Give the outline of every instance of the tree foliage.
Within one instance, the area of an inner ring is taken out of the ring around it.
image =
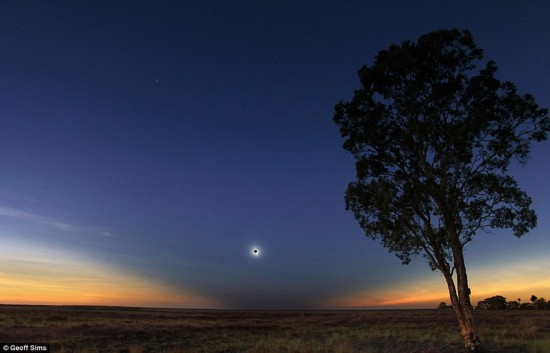
[[[497,295],[478,302],[477,309],[482,310],[501,310],[505,309],[512,310],[550,310],[550,301],[546,301],[543,297],[539,298],[533,295],[531,297],[531,303],[522,303],[520,298],[516,301],[509,301],[507,302],[505,297]]]
[[[407,41],[379,52],[373,66],[365,65],[359,72],[362,88],[356,91],[352,101],[337,104],[334,118],[345,141],[344,146],[356,159],[357,180],[349,184],[346,194],[346,205],[354,214],[368,237],[380,239],[385,246],[406,264],[413,254],[424,253],[433,269],[452,261],[452,242],[463,248],[479,230],[491,228],[511,228],[516,236],[521,236],[536,225],[536,214],[530,207],[532,201],[507,172],[511,160],[526,162],[531,142],[545,140],[550,126],[547,109],[540,109],[530,94],[520,95],[512,82],[502,82],[494,77],[497,67],[492,60],[477,72],[476,63],[482,59],[482,51],[476,47],[469,31],[450,30],[433,32],[420,37],[417,43]]]
[[[486,310],[503,310],[507,308],[507,302],[505,297],[498,295],[492,297],[484,299],[483,301],[478,302],[477,309]]]

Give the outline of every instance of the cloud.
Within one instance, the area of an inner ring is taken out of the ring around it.
[[[87,227],[78,226],[61,221],[23,211],[19,209],[8,207],[0,206],[0,217],[7,217],[19,220],[21,221],[44,225],[57,230],[70,233],[91,233],[105,237],[113,237],[114,235],[110,232],[103,229]]]
[[[74,226],[70,224],[50,219],[16,209],[13,208],[3,207],[0,206],[0,216],[8,217],[13,218],[24,221],[41,224],[47,225],[53,228],[64,231],[69,232],[73,232],[78,230],[78,227]]]

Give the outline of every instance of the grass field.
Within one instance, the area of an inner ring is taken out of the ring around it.
[[[225,352],[288,353],[292,352],[377,353],[391,352],[448,353],[462,352],[462,344],[452,312],[445,310],[326,311],[229,311],[70,306],[22,306],[0,305],[0,342],[51,343],[52,352],[62,353],[75,352],[113,352],[122,353],[163,352],[174,353]],[[489,352],[516,353],[550,353],[550,311],[477,311],[476,315],[482,339]]]

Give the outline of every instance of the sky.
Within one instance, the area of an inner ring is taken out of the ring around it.
[[[430,270],[422,256],[405,266],[377,242],[367,239],[344,204],[345,187],[355,176],[353,158],[342,149],[342,140],[332,118],[336,102],[350,99],[360,84],[356,73],[363,64],[371,64],[379,50],[434,30],[451,28],[470,29],[485,58],[497,61],[497,78],[514,82],[521,93],[533,93],[539,106],[550,107],[550,3],[546,1],[247,1],[14,1],[0,1],[0,303],[113,305],[186,308],[271,309],[434,308],[440,301],[449,301],[443,276]],[[528,165],[510,168],[522,188],[531,195],[539,226],[520,239],[501,229],[478,235],[465,251],[473,302],[495,295],[527,301],[532,294],[550,299],[550,183],[550,141],[534,145]],[[259,248],[259,256],[252,256],[252,248]]]

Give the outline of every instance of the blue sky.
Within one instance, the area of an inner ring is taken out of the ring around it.
[[[430,307],[447,298],[444,280],[419,257],[406,267],[377,243],[366,238],[344,206],[344,189],[354,176],[353,160],[341,148],[342,142],[332,118],[334,104],[351,98],[358,85],[357,70],[390,44],[415,39],[423,33],[444,28],[470,29],[486,57],[497,61],[499,79],[514,81],[521,92],[531,92],[542,107],[550,107],[549,71],[550,53],[550,3],[543,1],[423,1],[412,4],[408,1],[161,1],[1,1],[0,6],[0,258],[0,302],[101,304],[228,308],[277,308]],[[504,230],[480,235],[466,252],[474,300],[498,294],[508,297],[550,296],[548,276],[550,189],[548,182],[550,143],[535,145],[528,165],[510,170],[533,199],[540,226],[519,240]],[[263,250],[260,257],[249,256],[254,245]]]

